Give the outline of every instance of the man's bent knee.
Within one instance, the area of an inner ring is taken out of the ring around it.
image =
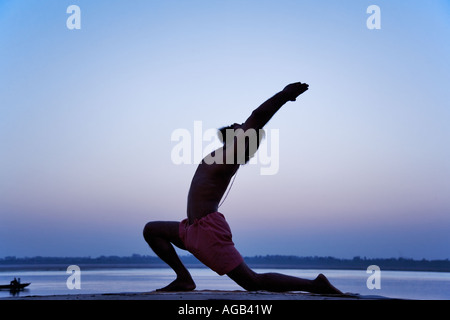
[[[143,231],[143,235],[144,239],[148,242],[151,238],[153,236],[157,234],[157,223],[155,222],[148,222],[144,227]]]
[[[179,237],[179,222],[165,221],[151,221],[153,222],[148,222],[145,226],[143,230],[143,235],[146,242],[150,244],[150,240],[151,241],[158,239],[163,239],[168,241],[183,249],[185,248]]]

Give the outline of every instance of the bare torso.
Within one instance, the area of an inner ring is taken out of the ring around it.
[[[219,204],[233,176],[239,168],[239,164],[219,164],[215,163],[207,164],[203,159],[197,169],[192,180],[187,200],[187,215],[189,224],[192,224],[195,220],[207,215],[207,214],[218,211]],[[222,151],[222,148],[215,151]]]

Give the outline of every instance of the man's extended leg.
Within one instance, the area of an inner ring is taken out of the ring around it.
[[[264,290],[276,292],[295,291],[305,291],[313,293],[326,294],[341,294],[343,293],[334,287],[322,273],[317,278],[313,280],[304,279],[277,273],[267,273],[259,274],[250,269],[244,261],[243,263],[227,274],[229,277],[246,290],[251,291]]]
[[[144,228],[143,234],[146,241],[155,253],[175,271],[177,278],[167,286],[156,291],[190,291],[195,289],[195,284],[189,272],[179,258],[172,244],[173,244],[182,249],[186,250],[179,236],[179,222],[148,222]]]

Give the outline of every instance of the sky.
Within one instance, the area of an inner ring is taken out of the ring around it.
[[[198,156],[217,143],[211,136],[216,128],[245,120],[257,106],[292,82],[307,82],[311,88],[294,102],[287,103],[266,126],[267,138],[253,162],[242,167],[221,209],[231,227],[236,248],[245,256],[273,254],[308,256],[435,259],[450,259],[450,103],[450,2],[442,0],[426,1],[349,0],[345,1],[253,1],[149,1],[59,0],[27,1],[0,0],[0,256],[83,256],[153,254],[141,236],[145,223],[156,220],[180,221],[186,217],[186,199]],[[368,29],[367,21],[374,13],[366,13],[369,5],[378,5],[380,29]],[[66,9],[73,4],[81,8],[78,16]],[[80,29],[67,27],[79,17]],[[186,161],[180,163],[179,147]]]

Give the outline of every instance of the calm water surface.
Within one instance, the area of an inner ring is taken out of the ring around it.
[[[30,286],[25,290],[19,293],[19,296],[101,293],[140,292],[152,291],[168,284],[175,278],[174,272],[166,268],[111,268],[103,269],[81,270],[81,289],[68,290],[66,282],[70,274],[65,271],[0,271],[0,284],[8,284],[15,277],[21,278],[21,282],[31,282]],[[381,288],[371,290],[367,288],[366,281],[370,275],[364,270],[312,270],[290,269],[255,269],[256,272],[278,272],[308,279],[314,279],[318,273],[324,273],[337,288],[344,292],[358,293],[362,295],[378,295],[395,298],[418,299],[431,299],[450,300],[450,273],[430,272],[381,271]],[[198,290],[243,290],[226,276],[219,276],[211,270],[204,268],[190,269]],[[0,298],[8,297],[12,294],[7,290],[0,290]]]

